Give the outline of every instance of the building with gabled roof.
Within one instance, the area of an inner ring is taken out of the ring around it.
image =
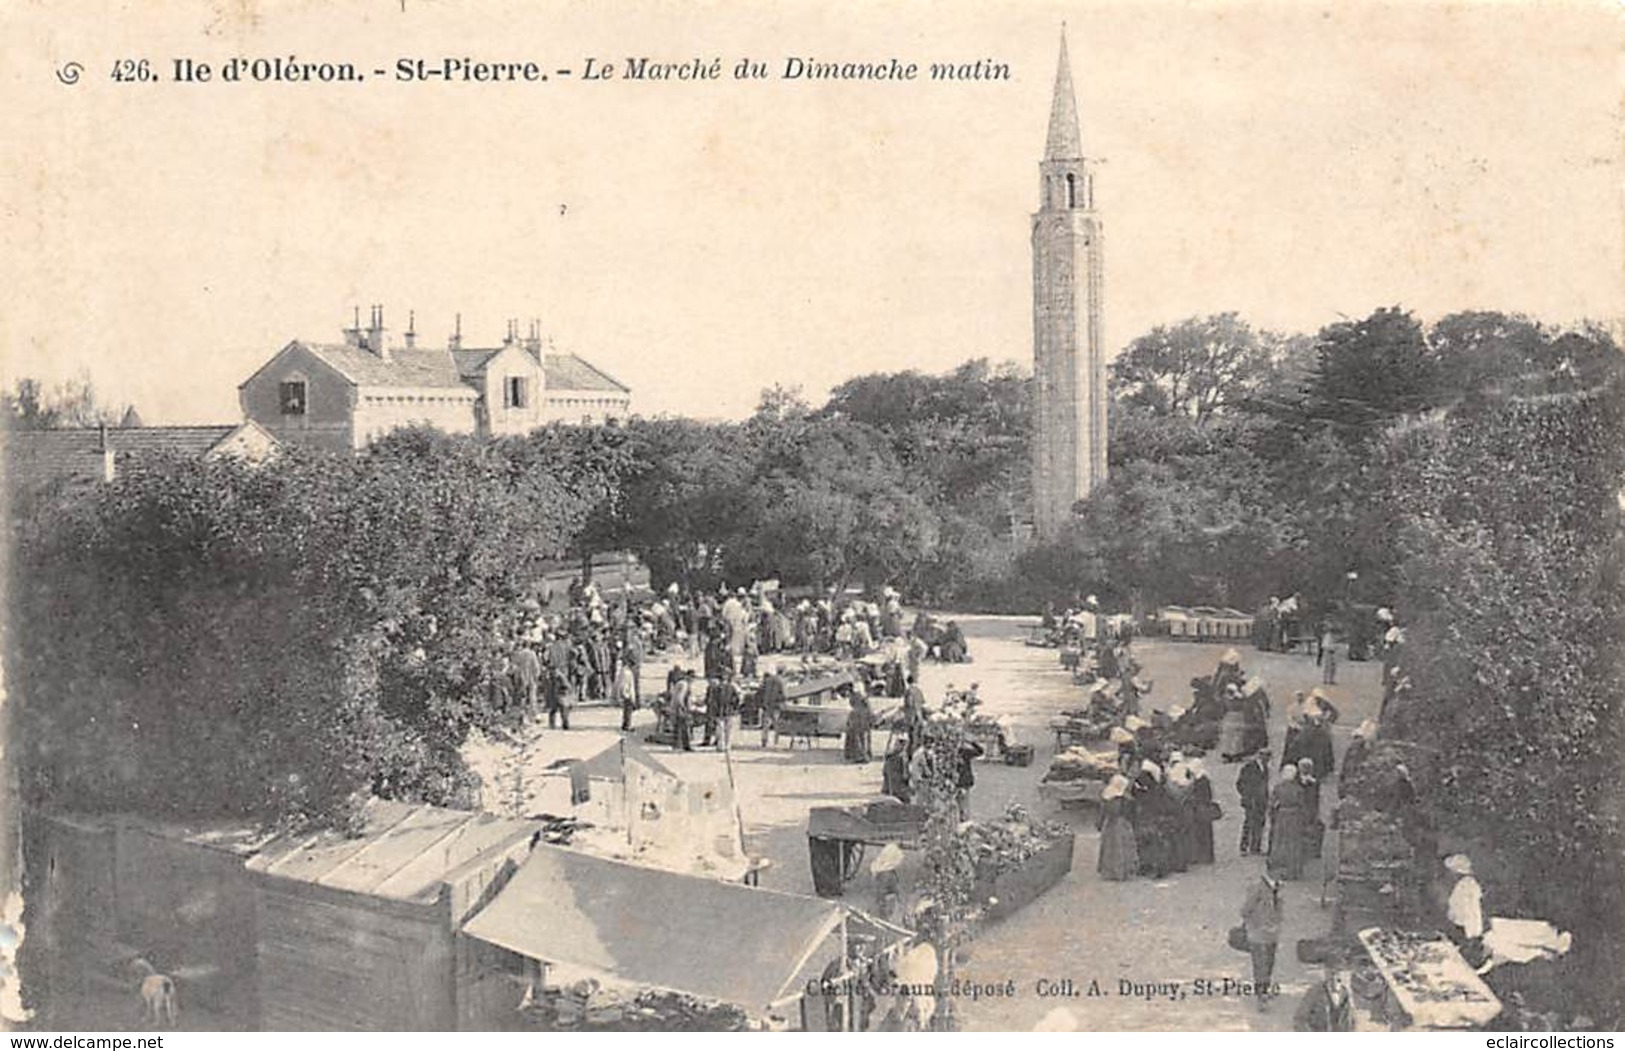
[[[505,340],[499,347],[463,348],[460,325],[445,347],[419,347],[413,322],[400,345],[393,344],[385,327],[382,307],[374,306],[364,329],[358,316],[340,344],[295,340],[287,344],[238,388],[244,415],[284,442],[353,452],[398,428],[425,424],[449,433],[488,436],[523,433],[551,422],[598,424],[630,415],[631,390],[624,384],[577,355],[549,352],[535,322],[524,339],[510,320]]]
[[[112,481],[133,459],[154,456],[173,456],[191,459],[234,458],[255,464],[275,455],[277,440],[257,423],[145,427],[134,417],[134,426],[57,428],[0,432],[5,478],[14,495],[60,490],[74,490]],[[134,413],[126,414],[127,425]]]

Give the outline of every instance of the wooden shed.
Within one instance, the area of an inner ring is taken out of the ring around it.
[[[811,1021],[803,1010],[803,998],[832,961],[843,960],[850,924],[856,924],[888,954],[903,943],[909,933],[831,902],[618,862],[542,843],[486,907],[464,925],[463,935],[470,951],[487,946],[487,971],[501,970],[504,957],[515,970],[505,977],[561,983],[587,978],[629,990],[662,990],[738,1007],[754,1020],[805,1028]],[[511,1014],[520,997],[519,982],[509,981],[506,1010]]]
[[[458,1028],[454,940],[456,928],[483,905],[530,852],[540,824],[425,806],[375,800],[369,805],[363,834],[355,839],[328,833],[270,843],[246,866],[255,874],[261,1026],[266,1030],[437,1031]]]
[[[25,818],[31,951],[36,953],[28,982],[48,1021],[65,1027],[124,1024],[136,976],[132,961],[142,957],[182,985],[188,1013],[219,1029],[249,1029],[257,1023],[253,892],[244,861],[266,837],[239,823],[162,823],[130,815],[83,815],[34,811]]]

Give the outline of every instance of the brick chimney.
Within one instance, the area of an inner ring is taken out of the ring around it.
[[[373,306],[370,322],[366,337],[366,347],[374,353],[381,359],[387,361],[390,357],[384,320],[384,312],[382,304]]]

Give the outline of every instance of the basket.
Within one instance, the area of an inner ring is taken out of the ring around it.
[[[1018,767],[1028,767],[1032,764],[1034,756],[1034,746],[1030,745],[1013,745],[1006,748],[1004,755],[1004,761],[1006,765]]]

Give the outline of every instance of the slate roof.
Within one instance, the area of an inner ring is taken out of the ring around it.
[[[103,481],[103,432],[101,428],[67,428],[35,431],[7,431],[0,434],[8,483],[24,487],[63,480],[75,484]],[[115,455],[115,466],[133,455],[163,453],[200,459],[242,425],[219,425],[106,428],[106,442]]]
[[[577,355],[569,353],[547,353],[542,356],[546,388],[550,391],[596,391],[630,393],[629,388]],[[491,358],[504,348],[471,348],[451,351],[459,372],[466,380],[478,376]]]
[[[603,391],[629,393],[631,389],[575,354],[546,354],[544,368],[547,387],[552,390]]]
[[[296,345],[301,346],[333,368],[356,386],[373,387],[391,387],[467,389],[451,352],[445,349],[405,348],[392,348],[388,361],[368,350],[344,344],[320,343],[297,341]]]
[[[468,389],[469,382],[479,377],[488,361],[504,348],[472,348],[452,350],[441,348],[392,348],[388,361],[368,350],[344,344],[319,343],[296,341],[297,345],[306,349],[358,386]],[[549,353],[542,356],[547,390],[629,393],[631,389],[575,354]]]

